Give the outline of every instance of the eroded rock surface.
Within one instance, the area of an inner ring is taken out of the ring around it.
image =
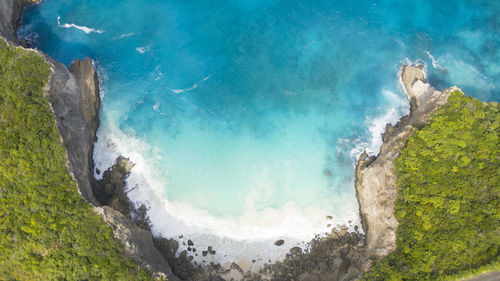
[[[81,194],[85,200],[95,206],[99,205],[93,194],[92,186],[93,184],[93,146],[96,139],[95,134],[97,127],[93,127],[94,123],[85,121],[86,119],[91,120],[98,117],[99,103],[94,101],[99,99],[99,92],[98,81],[90,59],[82,61],[75,61],[71,66],[72,72],[68,71],[64,65],[47,57],[46,58],[52,65],[52,74],[48,88],[45,91],[56,117],[57,127],[61,135],[64,147],[66,149],[69,162],[69,167],[77,182]]]
[[[0,36],[4,37],[8,41],[12,43],[18,43],[19,41],[17,37],[17,25],[20,19],[21,14],[23,9],[26,5],[37,3],[40,1],[38,0],[0,0]]]
[[[442,91],[438,91],[426,83],[422,66],[403,66],[402,75],[403,85],[410,99],[410,114],[402,118],[396,126],[387,125],[386,131],[383,136],[384,142],[377,157],[369,157],[365,154],[361,155],[356,168],[356,194],[358,199],[363,228],[366,235],[367,253],[369,258],[382,259],[396,249],[396,231],[398,223],[394,216],[394,205],[397,194],[396,177],[394,173],[394,161],[399,155],[407,140],[414,133],[414,127],[423,124],[428,120],[430,115],[446,102],[449,92],[456,88],[452,88]]]
[[[128,171],[118,179],[113,176],[123,171],[116,169],[109,172],[114,179],[115,189],[122,192],[111,192],[110,206],[116,207],[118,211],[108,206],[97,207],[101,205],[94,195],[94,187],[96,183],[93,173],[93,147],[96,140],[96,134],[99,124],[100,93],[98,76],[90,59],[76,60],[72,63],[69,71],[65,66],[39,51],[49,63],[52,71],[49,84],[43,89],[55,115],[57,128],[61,136],[61,141],[67,153],[69,171],[77,183],[78,191],[87,202],[95,206],[95,210],[102,215],[104,220],[112,227],[114,234],[123,244],[126,252],[137,263],[151,270],[157,275],[168,275],[169,280],[178,280],[171,272],[168,265],[154,245],[153,240],[149,227],[144,227],[136,220],[132,220],[129,212],[119,207],[124,205],[122,199],[127,196],[122,188],[116,188],[117,182],[123,183],[123,179],[128,175]],[[17,24],[24,6],[40,2],[37,0],[0,0],[0,35],[13,44],[18,46],[21,42],[17,39]],[[137,217],[146,212],[140,208],[134,211]],[[122,167],[123,162],[119,159],[118,168]]]
[[[150,231],[139,227],[127,217],[118,211],[108,206],[95,208],[103,217],[106,222],[112,227],[115,237],[120,240],[125,249],[126,254],[130,257],[137,263],[142,266],[157,274],[162,273],[168,276],[168,281],[173,281],[177,280],[170,270],[167,262],[156,248]]]
[[[411,111],[409,115],[403,118],[395,127],[388,125],[383,136],[384,142],[377,157],[369,157],[365,154],[360,157],[356,169],[356,192],[360,207],[360,213],[366,238],[359,233],[333,232],[330,236],[314,239],[311,243],[310,251],[304,252],[299,248],[292,248],[284,261],[270,265],[263,270],[261,275],[250,272],[244,273],[236,264],[224,271],[220,266],[212,264],[200,271],[192,266],[185,253],[175,256],[178,247],[173,240],[157,239],[155,245],[151,233],[147,227],[142,227],[130,218],[130,205],[123,204],[125,194],[123,181],[128,174],[119,158],[116,169],[110,170],[104,182],[98,183],[94,181],[92,156],[93,145],[96,140],[95,134],[99,124],[98,114],[100,105],[98,77],[90,59],[77,60],[71,65],[69,70],[62,64],[46,56],[47,60],[52,64],[52,75],[46,93],[56,117],[57,126],[61,135],[63,144],[68,154],[69,168],[77,183],[82,197],[93,206],[110,205],[95,208],[112,227],[115,235],[124,245],[126,253],[139,264],[153,271],[167,274],[170,280],[178,280],[170,271],[168,264],[174,264],[174,271],[186,279],[197,280],[223,280],[229,278],[249,280],[352,280],[358,278],[371,267],[371,258],[382,259],[396,248],[396,231],[398,224],[394,216],[394,203],[396,199],[397,189],[393,163],[409,137],[414,131],[414,127],[425,123],[431,114],[445,102],[452,88],[441,92],[426,83],[422,66],[404,66],[402,73],[403,85],[410,99]],[[0,5],[0,35],[12,43],[18,44],[16,29],[23,7],[39,0],[1,0]],[[94,196],[95,191],[99,199]]]

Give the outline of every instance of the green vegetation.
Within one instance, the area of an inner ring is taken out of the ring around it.
[[[61,144],[54,117],[42,89],[48,81],[50,73],[49,66],[41,56],[35,52],[7,45],[5,41],[0,38],[0,280],[152,280],[150,273],[137,267],[131,259],[125,257],[122,246],[114,238],[110,228],[77,193],[76,185],[66,169],[65,152]]]
[[[483,103],[456,91],[451,94],[446,105],[440,108],[432,117],[428,125],[416,131],[395,163],[399,186],[398,199],[395,206],[395,215],[399,223],[397,231],[397,250],[381,262],[375,265],[370,273],[365,276],[365,280],[445,280],[452,276],[464,276],[478,268],[488,264],[487,269],[499,269],[500,227],[499,201],[500,181],[500,113],[497,105]]]

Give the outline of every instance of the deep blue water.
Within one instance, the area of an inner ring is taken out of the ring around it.
[[[188,233],[192,235],[210,233],[232,239],[261,240],[288,237],[304,240],[318,232],[327,231],[325,215],[334,215],[334,223],[359,222],[353,184],[353,167],[357,155],[365,149],[375,155],[381,142],[380,134],[386,122],[394,122],[408,110],[408,102],[398,80],[398,71],[403,63],[418,62],[426,64],[429,81],[439,89],[457,85],[469,95],[488,101],[500,101],[500,1],[406,1],[314,0],[310,1],[246,0],[229,1],[45,0],[41,4],[27,8],[19,36],[29,37],[37,47],[67,65],[76,58],[92,57],[100,71],[103,89],[102,123],[95,158],[98,167],[103,171],[119,153],[128,156],[137,164],[129,180],[130,197],[137,202],[147,202],[155,231],[171,237]]]

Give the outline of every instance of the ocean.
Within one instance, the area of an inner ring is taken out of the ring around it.
[[[500,101],[500,1],[426,0],[403,1],[319,0],[303,1],[255,0],[211,1],[189,0],[126,0],[114,1],[92,0],[46,0],[26,9],[18,35],[26,38],[36,47],[67,65],[77,58],[92,57],[100,77],[103,103],[100,114],[101,124],[94,154],[96,168],[104,172],[120,154],[129,157],[135,165],[127,182],[128,196],[135,204],[148,206],[154,234],[180,241],[180,251],[187,249],[187,238],[194,242],[197,253],[189,252],[197,263],[219,262],[225,265],[235,261],[245,268],[257,268],[265,263],[282,259],[292,246],[305,246],[316,234],[323,235],[338,225],[361,229],[354,187],[354,169],[357,157],[364,151],[375,156],[382,142],[381,134],[387,123],[395,124],[409,109],[409,102],[400,84],[399,73],[402,64],[419,63],[424,65],[429,82],[440,89],[456,84],[468,94],[485,101]],[[200,252],[211,245],[217,253],[203,257]],[[278,238],[286,242],[281,246],[273,245]]]

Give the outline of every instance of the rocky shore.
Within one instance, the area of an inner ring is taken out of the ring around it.
[[[394,171],[394,161],[399,155],[409,137],[414,133],[414,128],[425,124],[428,120],[430,115],[446,102],[449,93],[455,89],[454,87],[440,92],[426,83],[422,66],[403,66],[401,76],[403,86],[410,100],[410,113],[402,118],[393,128],[389,123],[383,136],[383,142],[378,157],[369,157],[365,154],[361,155],[356,168],[356,178],[355,187],[359,205],[363,228],[366,235],[366,243],[367,257],[380,260],[396,249],[396,231],[398,223],[394,216],[394,205],[397,193],[396,178]]]
[[[177,276],[184,280],[351,280],[358,279],[369,270],[374,260],[382,259],[396,248],[396,231],[398,224],[394,216],[394,204],[397,193],[393,162],[398,156],[406,141],[414,133],[414,128],[423,125],[435,110],[445,103],[449,92],[455,88],[439,91],[426,84],[422,66],[404,66],[401,75],[403,86],[410,98],[410,114],[402,118],[396,126],[387,125],[379,155],[375,157],[361,156],[357,164],[355,186],[364,234],[357,232],[349,233],[345,227],[337,226],[329,235],[317,237],[310,242],[308,250],[304,251],[298,247],[292,248],[283,261],[267,265],[259,272],[244,272],[235,264],[226,270],[215,264],[202,267],[193,266],[185,253],[175,256],[178,246],[177,241],[152,237],[144,209],[135,210],[128,200],[124,188],[124,182],[132,166],[125,158],[118,158],[115,166],[104,172],[102,180],[96,181],[93,176],[93,148],[99,123],[100,94],[98,77],[90,59],[76,60],[69,68],[45,55],[52,66],[52,76],[45,91],[56,117],[57,126],[67,153],[69,170],[76,181],[81,195],[103,218],[112,228],[116,237],[121,241],[127,254],[139,264],[160,275],[167,275],[170,280],[178,280]],[[12,44],[19,45],[16,29],[23,7],[39,0],[3,0],[0,4],[0,34]]]
[[[68,165],[68,170],[77,183],[79,193],[89,204],[93,205],[96,212],[102,215],[103,219],[112,227],[115,237],[121,241],[125,249],[126,254],[140,265],[150,270],[155,274],[161,276],[168,276],[168,280],[178,280],[172,273],[168,264],[155,246],[150,230],[146,228],[141,228],[130,216],[100,203],[95,194],[95,188],[99,186],[93,175],[93,149],[99,124],[100,93],[98,76],[90,59],[76,60],[71,64],[69,70],[62,64],[37,50],[50,63],[52,72],[49,83],[44,90],[56,118],[56,124],[60,134],[62,142],[67,153]],[[37,4],[40,0],[2,0],[0,4],[0,36],[4,37],[10,44],[17,45],[21,44],[16,34],[19,21],[24,7],[31,4]],[[124,180],[125,175],[119,179]]]

